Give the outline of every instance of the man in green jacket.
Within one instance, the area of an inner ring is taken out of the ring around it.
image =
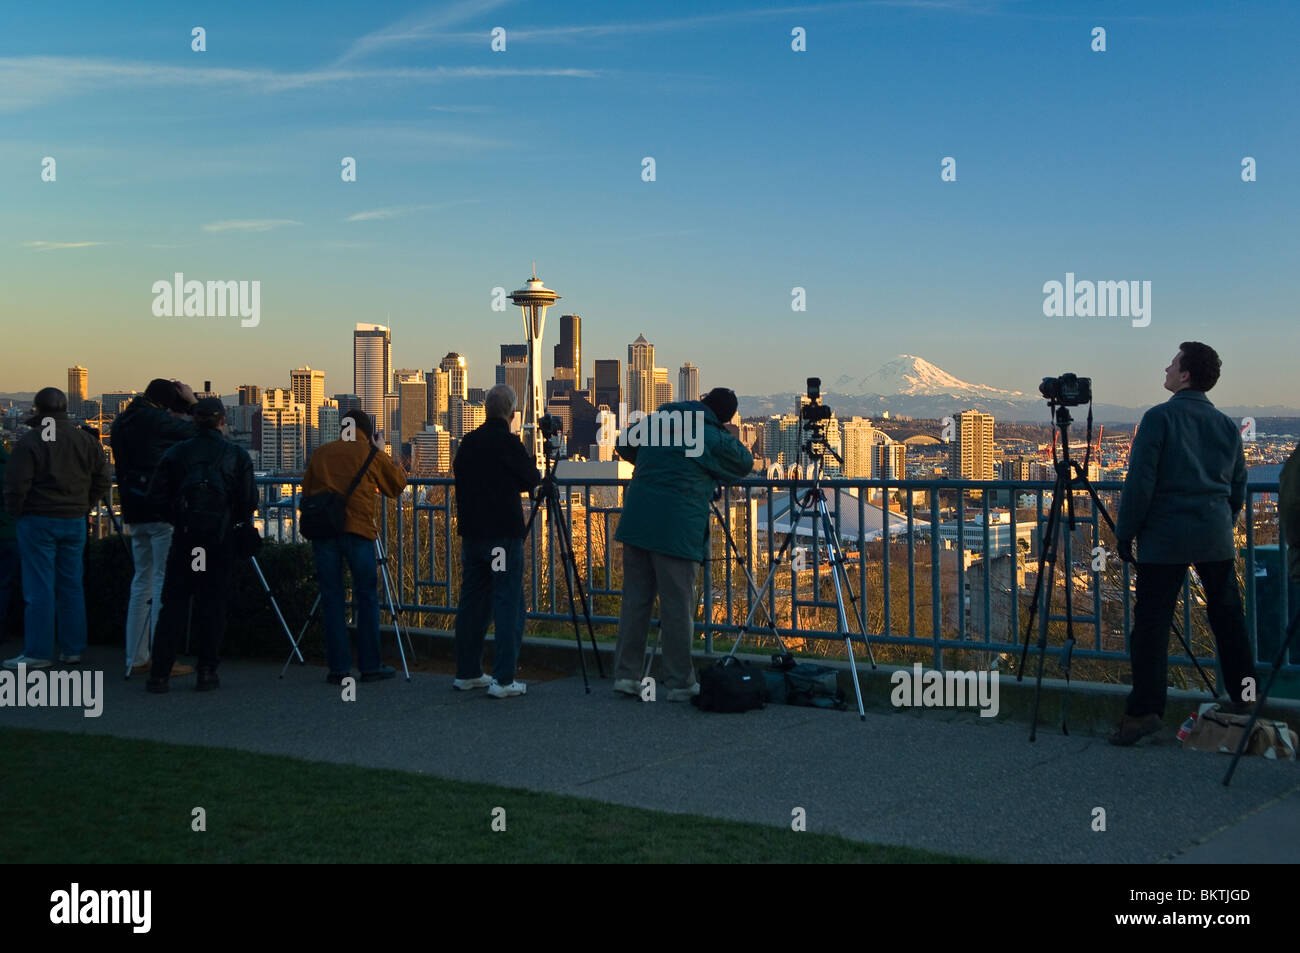
[[[1188,565],[1194,564],[1204,587],[1207,612],[1214,635],[1224,686],[1235,709],[1245,709],[1244,682],[1255,675],[1236,574],[1234,528],[1245,501],[1246,471],[1240,432],[1235,422],[1214,407],[1205,394],[1219,380],[1221,363],[1216,351],[1201,342],[1183,342],[1166,371],[1165,387],[1174,396],[1144,414],[1133,443],[1115,528],[1121,559],[1134,562],[1132,547],[1137,542],[1134,622],[1130,640],[1133,684],[1121,722],[1109,739],[1112,744],[1128,746],[1161,728],[1167,689],[1167,650],[1173,615]]]
[[[617,454],[635,465],[615,539],[623,544],[623,584],[618,639],[615,651],[615,692],[640,697],[643,662],[653,603],[657,592],[660,602],[664,680],[668,701],[686,701],[700,692],[691,659],[696,575],[705,557],[711,497],[718,483],[740,480],[752,470],[753,456],[726,427],[735,415],[739,404],[733,391],[716,387],[700,401],[664,404],[658,411],[624,428],[619,437]]]
[[[1293,583],[1300,585],[1300,446],[1298,446],[1284,466],[1281,474],[1279,502],[1280,520],[1287,540],[1289,577]]]

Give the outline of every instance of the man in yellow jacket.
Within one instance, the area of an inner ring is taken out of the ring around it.
[[[395,669],[382,664],[380,651],[378,585],[376,552],[378,493],[396,499],[407,485],[406,475],[384,451],[368,414],[353,410],[340,419],[342,438],[320,446],[313,452],[303,479],[303,497],[326,491],[344,495],[359,472],[362,476],[347,501],[344,532],[340,536],[312,541],[320,595],[320,605],[325,631],[329,668],[328,681],[337,685],[351,673],[352,653],[345,620],[343,566],[346,561],[352,577],[357,633],[357,657],[362,681],[375,681],[395,677]]]

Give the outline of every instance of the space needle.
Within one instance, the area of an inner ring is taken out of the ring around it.
[[[523,433],[525,446],[530,446],[535,456],[536,464],[540,471],[545,471],[545,449],[543,437],[537,423],[543,412],[541,345],[547,308],[562,297],[554,291],[546,288],[537,276],[534,262],[532,276],[523,288],[515,291],[509,295],[512,301],[521,308],[528,347],[528,373],[530,393],[524,403]]]

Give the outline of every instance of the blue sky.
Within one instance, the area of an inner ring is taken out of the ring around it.
[[[174,375],[230,393],[239,382],[286,387],[291,366],[323,367],[329,393],[351,391],[351,329],[358,320],[391,324],[396,367],[431,367],[450,349],[469,357],[472,386],[490,385],[499,343],[521,339],[519,313],[490,311],[493,287],[519,288],[531,267],[564,297],[548,322],[546,371],[561,311],[584,316],[584,358],[626,358],[626,344],[644,332],[663,366],[700,365],[702,386],[725,383],[744,393],[797,392],[806,376],[865,375],[899,352],[919,354],[965,380],[1022,390],[1066,369],[1093,376],[1098,400],[1139,406],[1162,400],[1163,369],[1181,339],[1207,340],[1226,362],[1216,403],[1300,405],[1294,362],[1300,343],[1293,279],[1299,257],[1295,45],[1300,13],[1292,3],[918,2],[797,4],[468,2],[347,4],[63,4],[54,19],[10,3],[0,10],[0,306],[4,321],[0,392],[64,384],[68,365],[88,365],[92,394]],[[262,281],[262,318],[256,329],[227,318],[154,318],[151,285],[179,271],[198,279]],[[1152,324],[1139,329],[1123,318],[1044,318],[1042,285],[1069,272],[1083,279],[1152,281]],[[341,157],[357,158],[357,183],[340,181]],[[1258,182],[1241,182],[1241,157],[1257,158]],[[940,182],[942,157],[957,159],[957,182]],[[790,310],[792,287],[807,289],[807,312]],[[42,157],[57,159],[57,181],[41,182]],[[206,28],[207,52],[191,51],[192,27]],[[641,181],[641,157],[655,157],[657,181]],[[1091,51],[1093,26],[1107,29],[1105,53]],[[807,52],[791,51],[793,27],[807,30]],[[506,29],[506,52],[492,52],[490,30]]]

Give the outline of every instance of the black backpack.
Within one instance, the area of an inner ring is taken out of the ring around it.
[[[700,672],[700,694],[690,700],[702,711],[711,711],[728,713],[743,712],[764,707],[766,690],[762,673],[753,664],[728,656]]]
[[[220,543],[224,540],[231,521],[232,509],[225,478],[218,465],[225,453],[220,453],[214,458],[194,461],[188,465],[178,488],[174,524],[177,532],[191,539],[200,539],[213,543]]]

